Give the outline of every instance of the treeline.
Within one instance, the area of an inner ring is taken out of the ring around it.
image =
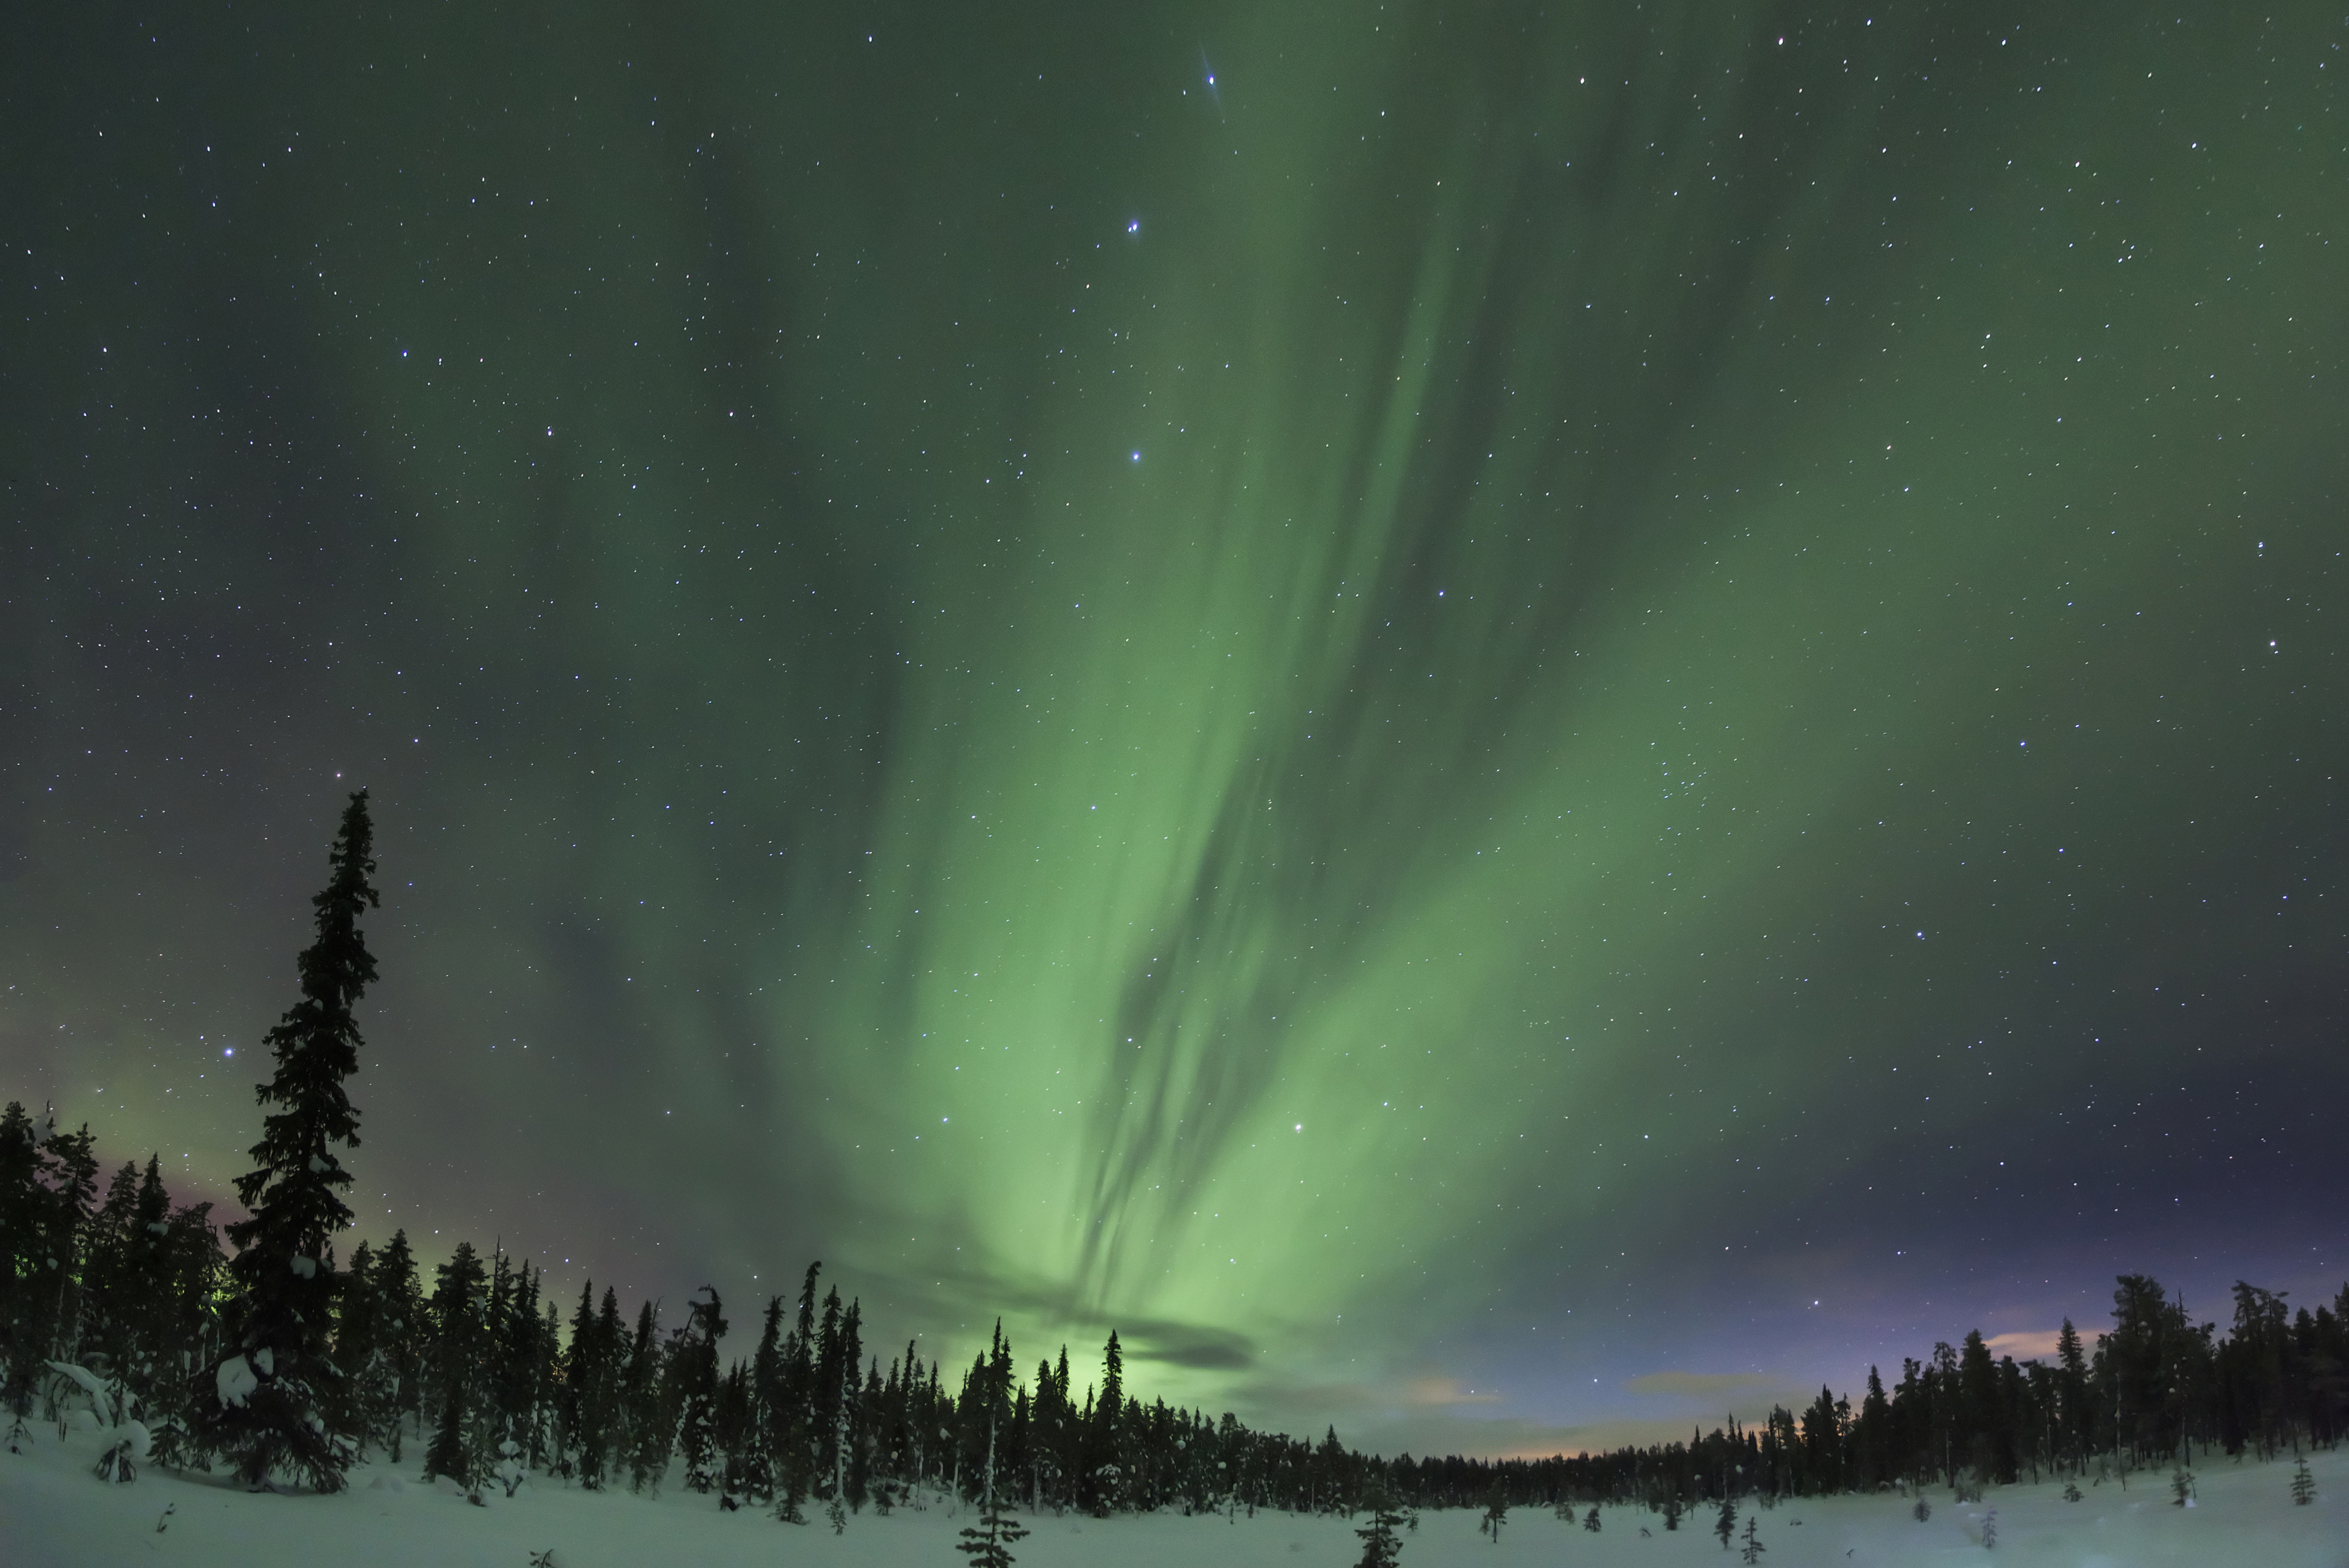
[[[679,1487],[795,1521],[892,1508],[922,1489],[1040,1511],[1356,1511],[1377,1493],[1414,1509],[1639,1502],[1660,1508],[1751,1496],[1771,1499],[1939,1483],[1960,1487],[2191,1463],[2199,1450],[2261,1456],[2340,1441],[2349,1426],[2349,1286],[2332,1304],[2292,1310],[2283,1295],[2238,1284],[2230,1325],[2199,1323],[2147,1275],[2118,1279],[2111,1327],[2086,1344],[2067,1319],[2052,1362],[1994,1357],[1979,1331],[1906,1363],[1889,1388],[1872,1367],[1857,1405],[1824,1388],[1811,1406],[1665,1444],[1539,1460],[1384,1459],[1347,1450],[1332,1430],[1316,1444],[1140,1398],[1127,1389],[1117,1336],[1080,1387],[1064,1347],[1021,1377],[1000,1330],[967,1367],[869,1352],[862,1310],[809,1268],[796,1300],[767,1300],[749,1355],[729,1354],[730,1326],[715,1291],[698,1293],[673,1325],[650,1300],[625,1314],[615,1291],[585,1285],[565,1313],[532,1264],[463,1244],[423,1278],[403,1232],[379,1249],[364,1243],[336,1270],[322,1420],[361,1455],[408,1458],[473,1491],[536,1476],[592,1489]],[[145,1422],[163,1461],[202,1467],[213,1460],[192,1407],[219,1393],[218,1352],[234,1284],[207,1204],[173,1206],[155,1161],[121,1166],[103,1187],[88,1128],[67,1133],[12,1103],[0,1117],[0,1395],[16,1426],[80,1386],[54,1368],[79,1365],[114,1390],[123,1416]]]
[[[650,1300],[625,1315],[615,1291],[585,1285],[566,1317],[533,1265],[462,1243],[424,1280],[403,1231],[379,1249],[362,1242],[337,1270],[326,1358],[341,1376],[322,1383],[316,1413],[357,1459],[373,1452],[477,1491],[537,1475],[591,1489],[656,1490],[667,1483],[797,1520],[892,1508],[919,1489],[1029,1507],[1091,1511],[1350,1508],[1380,1472],[1379,1461],[1346,1450],[1330,1433],[1319,1446],[1141,1398],[1125,1389],[1120,1341],[1110,1336],[1098,1377],[1077,1387],[1065,1347],[1020,1378],[1001,1330],[966,1368],[923,1361],[912,1342],[886,1363],[866,1351],[861,1304],[826,1289],[812,1264],[795,1304],[771,1297],[748,1357],[722,1355],[730,1326],[716,1292],[698,1292],[672,1326]],[[118,1171],[99,1202],[89,1131],[63,1132],[12,1103],[0,1117],[0,1392],[16,1433],[84,1386],[59,1368],[79,1366],[106,1386],[122,1418],[143,1423],[160,1461],[202,1469],[216,1460],[194,1407],[220,1394],[219,1351],[234,1297],[209,1204],[172,1208],[154,1161]]]
[[[2069,1318],[2064,1321],[2053,1363],[1992,1356],[1979,1330],[1903,1364],[1901,1379],[1889,1390],[1872,1367],[1858,1407],[1826,1388],[1800,1415],[1779,1407],[1751,1429],[1737,1422],[1672,1443],[1539,1460],[1396,1460],[1384,1467],[1390,1490],[1419,1507],[1472,1506],[1501,1495],[1513,1505],[1637,1502],[1661,1509],[1754,1494],[1765,1500],[1936,1484],[1965,1490],[2052,1476],[2123,1475],[2141,1468],[2189,1466],[2202,1451],[2261,1457],[2340,1443],[2349,1426],[2349,1284],[2330,1304],[2291,1310],[2284,1293],[2236,1284],[2230,1328],[2199,1323],[2150,1276],[2128,1274],[2116,1281],[2112,1327],[2086,1346]]]

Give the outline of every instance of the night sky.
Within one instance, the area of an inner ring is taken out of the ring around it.
[[[818,1256],[888,1344],[966,1363],[1000,1311],[1024,1371],[1067,1340],[1081,1385],[1115,1326],[1136,1391],[1385,1449],[1543,1450],[1759,1414],[1979,1328],[2023,1356],[2064,1317],[2104,1325],[2116,1271],[2150,1271],[2210,1319],[2239,1276],[2313,1305],[2349,1277],[2344,500],[2349,500],[2349,34],[2336,7],[1937,6],[1883,13],[1631,5],[1102,5],[28,7],[0,60],[0,1093],[90,1124],[109,1163],[160,1150],[178,1196],[223,1198],[260,1127],[254,1094],[347,791],[371,790],[384,904],[367,929],[383,976],[362,1005],[360,1235],[503,1246],[544,1263],[566,1311],[585,1277],[670,1305],[708,1280],[740,1326]]]

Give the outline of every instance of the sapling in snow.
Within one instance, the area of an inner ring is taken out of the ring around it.
[[[1369,1526],[1354,1531],[1365,1544],[1355,1568],[1393,1568],[1399,1559],[1401,1544],[1393,1528],[1402,1519],[1384,1492],[1374,1491],[1369,1501],[1371,1517]]]
[[[144,1443],[136,1443],[129,1435],[116,1439],[102,1453],[92,1470],[100,1480],[119,1483],[127,1483],[136,1480],[137,1460],[143,1457]]]
[[[1490,1490],[1487,1500],[1487,1506],[1479,1524],[1480,1532],[1487,1535],[1497,1547],[1506,1522],[1508,1506],[1505,1481],[1496,1478]]]
[[[140,1421],[128,1417],[131,1398],[119,1378],[103,1378],[78,1364],[52,1360],[46,1363],[53,1375],[49,1400],[59,1412],[60,1436],[64,1435],[74,1392],[87,1398],[95,1421],[109,1433],[109,1439],[92,1471],[109,1482],[126,1483],[136,1480],[138,1465],[148,1458],[151,1440],[149,1429]]]

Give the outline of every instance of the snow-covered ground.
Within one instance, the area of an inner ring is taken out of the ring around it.
[[[215,1479],[145,1470],[131,1485],[104,1484],[90,1473],[102,1444],[93,1430],[59,1438],[50,1426],[20,1455],[0,1450],[0,1563],[11,1568],[181,1563],[195,1568],[355,1568],[417,1564],[523,1568],[549,1549],[560,1568],[652,1564],[948,1568],[964,1561],[953,1547],[972,1512],[938,1506],[853,1518],[841,1536],[822,1523],[788,1527],[757,1512],[721,1513],[712,1499],[671,1491],[657,1499],[532,1487],[479,1508],[379,1463],[355,1471],[353,1490],[336,1497],[248,1495]],[[1903,1498],[1814,1500],[1758,1512],[1764,1568],[1966,1563],[1983,1559],[1983,1522],[1996,1510],[1994,1562],[2018,1568],[2123,1568],[2169,1563],[2204,1568],[2349,1568],[2349,1452],[2312,1456],[2319,1499],[2309,1507],[2291,1503],[2291,1462],[2236,1464],[2222,1459],[2199,1467],[2197,1507],[2171,1507],[2160,1475],[2086,1489],[2084,1501],[2066,1503],[2055,1484],[1994,1489],[1982,1504],[1957,1504],[1937,1489],[1930,1521],[1919,1524]],[[1033,1532],[1014,1550],[1027,1568],[1345,1568],[1360,1556],[1352,1522],[1265,1513],[1253,1520],[1163,1516],[1102,1521],[1047,1515],[1024,1521]],[[1403,1541],[1403,1568],[1513,1568],[1518,1564],[1708,1568],[1738,1561],[1710,1534],[1711,1514],[1699,1513],[1674,1534],[1644,1510],[1606,1509],[1597,1535],[1538,1510],[1512,1512],[1497,1547],[1479,1534],[1475,1511],[1431,1513]]]

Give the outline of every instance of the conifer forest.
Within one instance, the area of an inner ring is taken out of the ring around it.
[[[999,1333],[963,1365],[895,1349],[810,1264],[795,1299],[776,1295],[752,1308],[753,1333],[733,1334],[723,1302],[704,1291],[673,1312],[588,1285],[570,1303],[549,1300],[533,1264],[462,1243],[425,1276],[404,1233],[319,1268],[332,1315],[308,1388],[326,1460],[276,1475],[330,1489],[362,1453],[414,1462],[471,1491],[536,1478],[594,1490],[678,1488],[804,1524],[888,1509],[920,1487],[1027,1510],[1356,1511],[1382,1498],[1413,1510],[1674,1501],[1684,1507],[1744,1497],[1793,1498],[1936,1483],[1958,1486],[2175,1468],[2209,1452],[2265,1457],[2339,1442],[2349,1429],[2349,1290],[2313,1309],[2242,1283],[2225,1323],[2199,1322],[2151,1277],[2120,1277],[2109,1325],[2065,1328],[2053,1362],[1994,1358],[1978,1332],[1905,1361],[1891,1382],[1870,1367],[1858,1398],[1823,1387],[1814,1404],[1661,1445],[1541,1459],[1380,1456],[1350,1450],[1331,1429],[1317,1439],[1252,1430],[1228,1415],[1171,1408],[1126,1384],[1117,1336],[1073,1365],[1065,1346],[1025,1367]],[[58,1400],[90,1379],[152,1434],[152,1463],[205,1469],[228,1460],[235,1439],[216,1435],[232,1377],[220,1373],[242,1304],[210,1205],[173,1205],[152,1157],[105,1174],[89,1129],[62,1130],[12,1102],[0,1121],[0,1319],[9,1421],[54,1419]]]

